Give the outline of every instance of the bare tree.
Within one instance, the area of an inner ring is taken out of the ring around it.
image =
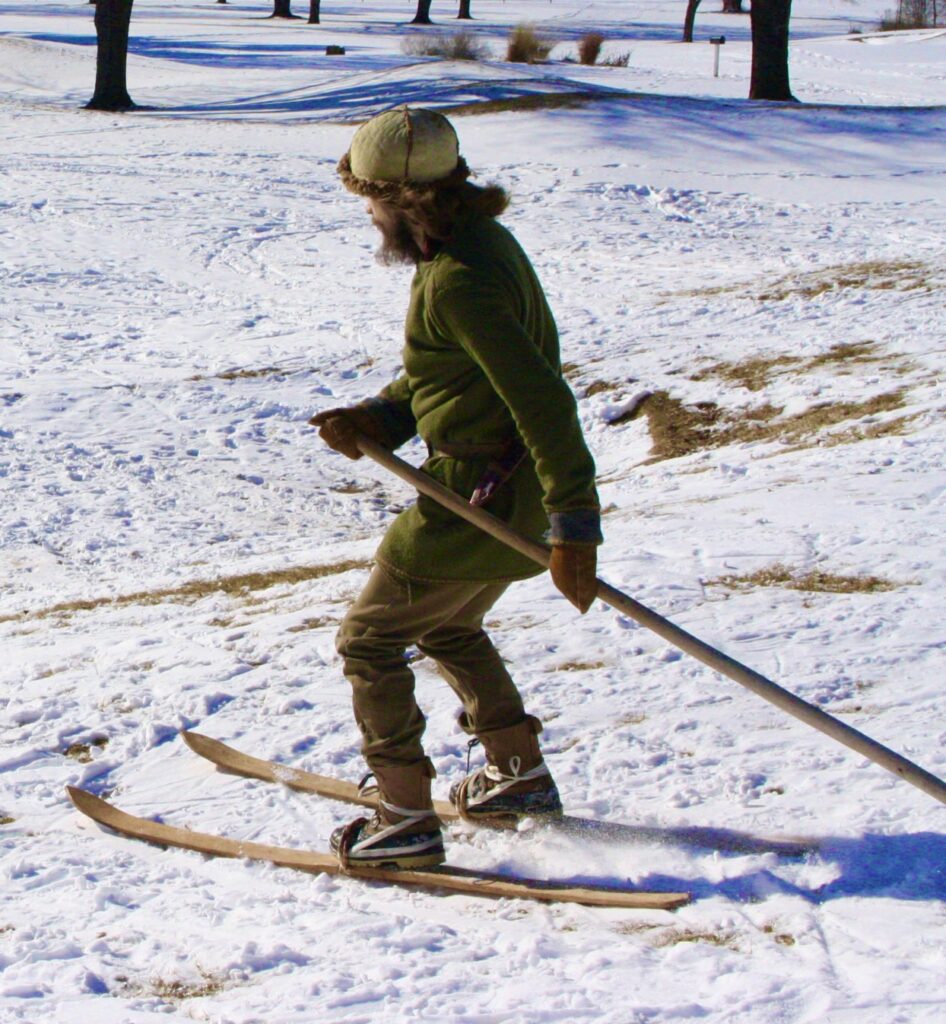
[[[428,25],[433,23],[430,17],[430,11],[432,0],[417,0],[416,13],[410,24],[415,24]]]
[[[320,24],[320,6],[321,0],[310,0],[309,7],[309,11],[308,24]]]
[[[96,77],[93,97],[86,105],[86,109],[116,111],[132,109],[135,105],[128,94],[126,73],[129,31],[133,0],[98,0],[94,17],[97,39]]]
[[[743,0],[722,0],[722,13],[745,13],[743,9]]]
[[[457,19],[464,20],[472,20],[471,7],[471,0],[460,0],[458,13],[457,15]]]
[[[791,0],[754,0],[750,11],[752,38],[752,66],[749,98],[760,100],[795,101],[790,86],[788,52]]]
[[[697,8],[702,0],[688,0],[685,16],[682,41],[690,44],[693,40],[693,32]]]
[[[295,19],[298,17],[291,12],[291,0],[273,0],[274,5],[272,14],[268,17],[273,18]]]

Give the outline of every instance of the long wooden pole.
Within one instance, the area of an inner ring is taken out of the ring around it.
[[[914,763],[788,691],[765,677],[705,643],[599,578],[597,597],[682,650],[786,712],[887,769],[941,802],[946,804],[946,783]],[[546,545],[523,536],[483,509],[472,506],[460,496],[371,440],[360,435],[357,443],[363,453],[423,493],[512,548],[548,568],[551,549]]]

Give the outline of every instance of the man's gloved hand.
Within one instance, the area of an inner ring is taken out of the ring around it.
[[[354,406],[330,409],[317,414],[309,420],[309,424],[318,427],[320,436],[328,446],[354,460],[360,459],[363,455],[356,442],[357,435],[361,434],[378,443],[384,443],[373,417],[361,408]]]
[[[589,609],[595,598],[597,589],[596,573],[597,549],[595,544],[576,544],[563,543],[552,546],[549,568],[554,584],[583,615]]]

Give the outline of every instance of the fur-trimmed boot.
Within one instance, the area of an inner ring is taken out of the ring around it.
[[[450,798],[463,819],[494,827],[514,827],[521,818],[556,819],[562,817],[562,804],[557,787],[542,757],[537,737],[542,728],[541,724],[534,716],[529,716],[515,725],[476,734],[485,749],[488,763],[450,788]]]
[[[330,841],[330,848],[343,866],[398,868],[426,868],[444,863],[445,855],[440,821],[433,808],[430,783],[435,771],[428,759],[405,765],[379,767],[363,779],[359,789],[364,794],[377,793],[378,800],[377,809],[371,818],[360,817],[333,832]],[[377,785],[368,784],[373,775]]]

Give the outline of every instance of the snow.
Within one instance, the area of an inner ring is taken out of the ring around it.
[[[946,776],[944,713],[946,210],[946,32],[873,33],[887,3],[795,0],[791,80],[803,106],[748,104],[748,20],[700,9],[694,45],[677,44],[682,3],[476,0],[472,28],[490,41],[495,59],[476,65],[419,60],[401,52],[408,6],[326,5],[321,26],[263,21],[270,4],[136,0],[128,87],[142,110],[126,116],[81,112],[95,74],[91,11],[87,4],[0,0],[0,738],[0,921],[0,1020],[7,1022],[396,1022],[733,1022],[923,1024],[944,1019],[944,809],[925,794],[775,709],[601,603],[581,619],[543,577],[511,587],[487,621],[544,732],[545,749],[571,814],[629,824],[605,839],[538,829],[514,835],[451,829],[449,860],[464,866],[694,893],[678,912],[617,911],[427,894],[148,847],[100,830],[71,809],[65,785],[86,786],[133,813],[240,838],[319,849],[352,808],[213,771],[178,739],[188,726],[285,765],[357,779],[363,764],[332,636],[386,525],[411,492],[382,468],[329,453],[306,422],[312,412],[372,395],[397,372],[409,272],[378,267],[364,205],[342,190],[333,171],[358,119],[405,100],[446,106],[533,93],[601,92],[585,105],[456,117],[463,151],[482,179],[504,182],[516,199],[506,220],[534,259],[555,311],[606,509],[600,575],[672,621],[936,774]],[[687,404],[716,403],[733,432],[725,444],[654,462],[646,418],[612,421],[644,389]],[[464,769],[466,751],[452,696],[429,662],[415,664],[440,797]],[[840,594],[717,581],[774,567],[884,579],[892,588]],[[699,829],[753,836],[818,836],[819,850],[799,858],[674,841]],[[531,20],[561,39],[547,66],[511,66],[500,60],[509,25]],[[564,61],[584,32],[599,27],[629,66],[588,68]],[[737,430],[767,405],[781,410],[764,435]],[[718,79],[706,37],[726,33]],[[836,416],[813,427],[802,417],[821,404]],[[453,9],[434,9],[439,29],[453,29]]]

